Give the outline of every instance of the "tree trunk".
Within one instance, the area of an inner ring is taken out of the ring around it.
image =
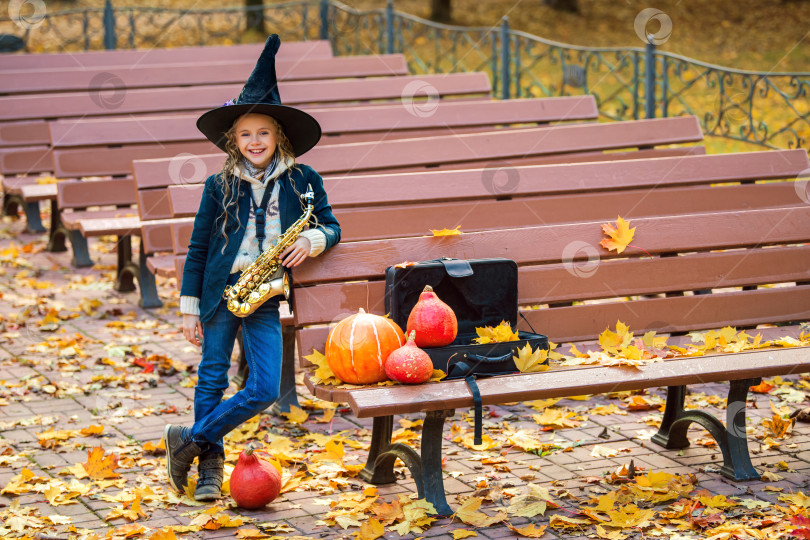
[[[573,13],[579,13],[578,0],[545,0],[545,4],[556,10],[561,11]]]
[[[431,0],[431,12],[430,19],[436,22],[445,23],[449,23],[451,20],[451,0]]]
[[[267,33],[265,29],[263,13],[260,9],[253,9],[255,10],[246,11],[246,32],[257,32],[262,35],[266,35]],[[260,6],[263,6],[263,0],[245,0],[245,8]]]

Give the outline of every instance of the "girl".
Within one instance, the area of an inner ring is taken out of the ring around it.
[[[310,185],[314,193],[313,214],[317,226],[304,231],[280,256],[283,267],[291,268],[335,245],[340,240],[340,229],[327,200],[321,177],[310,167],[295,163],[295,158],[315,146],[322,132],[316,120],[302,111],[281,105],[275,75],[275,56],[281,43],[277,35],[270,35],[255,68],[236,101],[202,114],[196,126],[228,156],[222,171],[207,178],[192,234],[183,275],[180,304],[185,338],[203,349],[194,401],[194,426],[167,425],[164,431],[169,482],[176,491],[185,491],[190,465],[199,457],[195,499],[203,501],[220,498],[224,464],[223,435],[270,406],[279,394],[282,347],[278,297],[271,298],[246,318],[238,318],[227,309],[223,294],[226,285],[234,285],[242,272],[305,212],[300,196]],[[244,388],[226,401],[221,400],[229,384],[227,375],[236,334],[241,324],[249,375]]]

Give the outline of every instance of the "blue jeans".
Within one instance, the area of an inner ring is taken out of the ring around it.
[[[277,297],[267,301],[252,314],[244,318],[237,317],[228,310],[225,301],[221,301],[212,319],[203,325],[202,359],[198,369],[198,381],[195,391],[194,404],[195,422],[192,428],[193,439],[201,445],[204,453],[215,452],[224,454],[222,438],[239,425],[269,407],[278,397],[279,391],[282,351],[282,337]],[[240,325],[249,373],[245,388],[223,402],[223,395],[229,384],[228,374],[236,336]],[[228,280],[228,285],[234,285],[239,274],[232,274]]]

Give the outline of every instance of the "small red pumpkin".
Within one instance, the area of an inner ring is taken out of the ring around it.
[[[381,316],[367,313],[361,308],[358,313],[343,319],[331,330],[327,339],[325,355],[329,366],[337,378],[349,384],[370,384],[387,380],[384,364],[389,354],[403,345],[405,341],[401,328],[393,321]]]
[[[281,487],[281,476],[276,467],[254,454],[253,446],[249,446],[241,452],[236,465],[230,476],[230,493],[237,505],[242,508],[249,509],[257,509],[265,506],[278,497]]]
[[[385,371],[389,378],[398,382],[408,384],[420,384],[428,381],[433,373],[433,364],[428,354],[417,346],[415,342],[415,332],[411,331],[408,335],[408,340],[406,344],[392,352],[388,357],[385,364]]]
[[[451,344],[456,338],[458,331],[458,325],[456,316],[452,308],[438,298],[431,286],[427,285],[421,294],[417,303],[412,310],[407,321],[406,334],[416,331],[416,338],[415,343],[420,347],[439,347]]]

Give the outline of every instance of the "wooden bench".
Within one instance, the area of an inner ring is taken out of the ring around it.
[[[510,129],[445,137],[431,137],[316,147],[304,157],[303,162],[315,168],[325,177],[349,174],[370,174],[382,172],[449,170],[488,165],[494,176],[497,168],[523,164],[627,159],[631,157],[700,154],[704,152],[702,147],[650,149],[627,152],[601,153],[603,148],[622,148],[701,140],[701,131],[694,118],[684,117],[665,121],[645,121],[608,124],[584,124],[560,125],[546,128]],[[170,160],[139,160],[138,183],[146,188],[150,185],[162,190],[168,185]],[[192,158],[197,175],[181,188],[189,191],[190,199],[198,201],[202,190],[201,182],[220,168],[223,159],[221,154]],[[171,275],[171,266],[156,270]],[[501,188],[493,184],[489,187],[496,192]],[[509,192],[500,192],[499,197],[509,196]],[[174,218],[190,214],[173,213]],[[175,235],[165,232],[167,239]],[[176,265],[182,265],[182,260],[176,261]],[[499,162],[493,161],[502,156]]]
[[[137,190],[107,190],[118,197],[115,201],[103,197],[103,204],[127,205],[135,202],[131,197],[137,197],[139,215],[126,219],[120,211],[79,214],[65,220],[67,232],[58,226],[53,228],[51,247],[57,250],[63,248],[56,236],[68,234],[78,249],[74,249],[74,265],[85,266],[93,264],[87,255],[86,244],[75,232],[80,231],[83,237],[109,235],[127,236],[138,233],[141,227],[151,220],[165,220],[172,217],[165,192],[168,185],[184,183],[182,168],[187,165],[197,175],[199,160],[190,154],[202,147],[214,149],[209,141],[182,141],[193,136],[200,137],[191,118],[167,118],[132,121],[92,121],[89,126],[74,123],[56,122],[51,124],[54,168],[58,176],[81,176],[91,174],[122,175],[132,167],[129,160],[158,155],[172,155],[172,166],[167,175],[157,179],[143,173],[135,174]],[[592,95],[574,98],[552,98],[548,100],[526,100],[479,102],[455,102],[444,104],[439,108],[447,111],[436,118],[415,116],[412,122],[399,104],[374,107],[373,122],[352,122],[351,118],[370,114],[367,108],[342,108],[320,109],[310,111],[320,120],[327,137],[318,148],[322,149],[332,141],[327,135],[357,131],[359,135],[393,138],[416,135],[419,127],[432,133],[448,129],[482,129],[481,123],[487,122],[490,126],[513,123],[517,121],[539,123],[553,120],[595,118],[597,111]],[[57,217],[61,207],[88,207],[96,200],[93,193],[100,185],[90,184],[82,194],[80,184],[70,183],[71,197],[66,196],[61,183],[54,188],[59,192],[58,205],[52,205],[52,214]],[[172,251],[170,223],[162,221],[143,231],[145,255]],[[127,270],[118,268],[119,276],[128,280],[119,282],[118,291],[132,290]],[[143,306],[154,306],[160,303],[150,288],[142,298]],[[100,145],[112,142],[123,147],[102,150]],[[466,119],[477,110],[481,120],[473,122]],[[163,242],[156,241],[160,227],[164,229]],[[162,137],[158,145],[149,143]],[[142,126],[145,131],[137,131],[136,126]],[[173,269],[174,263],[168,260],[168,266]],[[137,140],[142,144],[126,144]]]
[[[191,100],[200,109],[207,109],[213,103],[221,103],[238,93],[242,85],[202,87],[207,92],[203,95],[186,86],[160,89],[156,94],[154,89],[148,88],[127,92],[126,99],[121,99],[121,88],[101,90],[96,92],[29,94],[20,97],[8,96],[0,97],[0,174],[4,174],[2,212],[16,216],[19,208],[24,207],[29,232],[37,233],[45,232],[39,214],[39,201],[56,197],[54,188],[38,187],[37,178],[17,178],[11,175],[52,172],[48,121],[74,116],[135,114],[139,112],[174,110],[164,108],[173,105],[168,97],[172,95],[182,111],[188,104],[188,93],[194,94]],[[92,66],[121,65],[121,62],[136,62],[142,65],[158,65],[175,62],[206,64],[213,58],[224,61],[236,58],[242,60],[238,54],[261,49],[260,45],[234,47],[193,48],[140,51],[112,51],[69,54],[5,56],[0,60],[6,79],[19,72],[13,70],[32,70],[62,66],[75,69],[77,64]],[[293,42],[286,45],[279,57],[291,60],[298,58],[330,58],[332,53],[327,42]],[[50,90],[64,90],[58,78],[51,81]],[[7,160],[3,154],[4,148],[17,148]],[[23,186],[36,186],[29,189],[30,199],[23,197]],[[302,83],[286,82],[293,85]]]
[[[52,53],[9,55],[0,55],[0,73],[17,70],[66,69],[86,69],[113,66],[138,65],[156,65],[186,63],[232,61],[242,61],[246,58],[257,58],[265,45],[262,43],[222,46],[194,46],[165,49],[156,48],[133,50],[119,50],[89,51],[69,53]],[[319,57],[324,58],[333,57],[330,43],[325,40],[312,40],[314,41],[285,42],[279,53],[279,58]]]
[[[793,155],[764,153],[682,158],[683,166],[669,164],[678,187],[660,188],[660,159],[598,164],[616,168],[636,164],[628,189],[650,190],[653,209],[685,212],[673,216],[632,218],[636,233],[633,243],[647,250],[652,258],[631,247],[621,256],[598,247],[604,220],[546,225],[522,223],[508,211],[497,212],[506,228],[445,237],[393,238],[388,229],[376,240],[341,243],[316,261],[306,262],[294,272],[294,311],[299,358],[323,348],[329,323],[360,308],[383,315],[384,268],[397,263],[442,257],[473,258],[505,257],[518,261],[521,312],[533,327],[558,343],[592,341],[601,331],[622,319],[638,335],[648,330],[677,333],[732,325],[748,328],[764,323],[786,323],[810,320],[810,270],[807,266],[810,236],[810,207],[799,197],[792,182],[779,182],[781,207],[750,209],[745,206],[770,189],[771,183],[708,187],[700,184],[713,174],[722,182],[734,176],[747,182],[756,177],[745,171],[757,158],[793,161],[788,176],[805,165],[807,157],[802,150]],[[694,421],[710,430],[724,455],[723,474],[740,480],[759,477],[749,460],[744,434],[745,393],[760,377],[810,370],[810,358],[806,349],[747,352],[729,356],[669,360],[638,369],[589,367],[482,380],[479,384],[485,404],[662,386],[669,386],[666,418],[655,441],[673,449],[687,445],[685,430]],[[378,484],[394,481],[393,462],[400,457],[412,470],[420,496],[426,496],[441,514],[451,513],[444,494],[441,469],[441,437],[443,421],[456,408],[472,407],[472,396],[462,380],[409,387],[377,387],[351,390],[309,386],[318,398],[350,404],[358,417],[374,417],[374,441],[363,477]],[[684,385],[731,379],[728,429],[706,413],[683,411]],[[390,446],[393,414],[426,412],[421,455],[400,445]],[[717,203],[736,190],[741,210],[692,214],[687,203],[703,198]],[[604,190],[606,181],[572,173],[582,183],[569,186],[569,216],[577,220],[574,192],[587,199],[591,190]],[[616,216],[618,197],[602,199],[602,212]],[[439,182],[426,183],[426,200],[436,196]],[[592,273],[587,261],[594,252],[601,258]],[[761,288],[757,286],[800,282],[798,286]],[[797,334],[796,327],[763,331]],[[365,227],[382,226],[381,213]],[[534,179],[534,189],[543,192],[543,181]],[[723,168],[740,168],[723,179]],[[571,301],[600,300],[572,307]],[[714,288],[712,295],[689,293]],[[521,186],[531,181],[521,175]],[[566,256],[571,246],[581,248]],[[573,169],[596,165],[569,165]],[[551,184],[556,174],[544,178]],[[561,204],[559,198],[546,208]],[[663,298],[644,298],[665,293]],[[391,211],[387,223],[395,222]]]
[[[487,170],[470,170],[325,178],[324,182],[333,208],[342,228],[342,243],[384,238],[421,236],[431,228],[452,228],[458,225],[465,231],[485,230],[524,226],[528,224],[566,222],[575,214],[581,219],[615,219],[615,212],[634,218],[668,212],[709,211],[716,208],[731,209],[796,205],[797,197],[793,182],[768,182],[753,184],[755,180],[793,179],[810,165],[805,150],[667,158],[567,165],[528,166],[516,168],[521,181],[506,199],[482,180]],[[168,191],[174,217],[194,215],[199,204],[199,190],[173,185]],[[193,221],[185,220],[172,222],[172,238],[176,257],[178,288]],[[367,292],[382,297],[382,282],[374,282],[354,289],[354,294],[342,299],[341,308],[357,303],[364,305]],[[286,380],[281,384],[287,400],[293,393],[291,367]],[[324,321],[318,312],[298,314],[299,321]],[[315,306],[317,301],[304,298],[303,305]],[[331,314],[337,306],[327,303],[325,310]],[[310,289],[301,288],[295,294],[306,295]],[[712,184],[739,182],[743,184],[716,186]],[[144,228],[144,244],[149,236]]]

